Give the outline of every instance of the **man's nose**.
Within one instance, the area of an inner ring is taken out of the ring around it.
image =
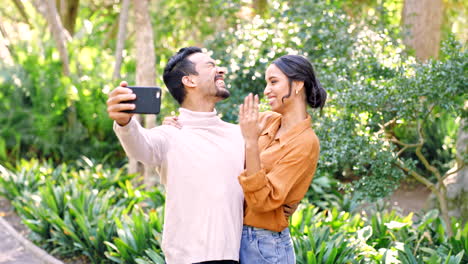
[[[217,74],[226,74],[227,72],[227,68],[218,66],[216,70]]]

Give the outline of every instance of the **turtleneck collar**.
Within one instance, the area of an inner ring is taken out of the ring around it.
[[[216,110],[215,110],[211,112],[197,112],[189,110],[185,108],[179,108],[180,115],[178,120],[182,125],[197,126],[207,126],[216,125],[221,124],[219,123],[223,121],[217,116],[217,114]]]

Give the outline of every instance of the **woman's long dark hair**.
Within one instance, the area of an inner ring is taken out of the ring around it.
[[[290,97],[292,90],[292,85],[293,81],[303,81],[306,94],[306,101],[309,106],[313,108],[319,108],[322,110],[325,104],[327,97],[327,93],[320,83],[316,77],[314,69],[311,63],[305,58],[301,56],[295,55],[285,55],[272,62],[289,78],[289,94],[285,96],[281,99],[283,100]]]

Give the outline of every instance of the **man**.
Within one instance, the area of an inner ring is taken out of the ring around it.
[[[114,129],[128,156],[144,163],[158,168],[166,191],[166,204],[162,246],[167,263],[238,263],[243,216],[243,194],[237,178],[244,169],[244,143],[239,126],[224,122],[216,114],[214,107],[216,103],[231,96],[224,83],[225,69],[217,66],[212,58],[194,46],[182,49],[170,59],[164,71],[163,79],[171,94],[181,106],[178,122],[150,129],[143,129],[136,120],[132,120],[132,115],[121,111],[134,109],[134,105],[120,103],[136,98],[125,82],[111,92],[107,101],[109,117],[115,120]],[[285,214],[289,216],[296,210],[297,204],[284,207]]]
[[[163,232],[162,248],[168,264],[181,264],[207,262],[212,263],[237,263],[239,256],[240,240],[242,231],[243,209],[243,193],[237,179],[244,167],[244,142],[239,127],[221,120],[214,109],[216,103],[231,96],[224,83],[225,69],[217,66],[212,58],[194,46],[182,49],[170,59],[164,71],[163,79],[171,94],[181,106],[178,121],[184,127],[180,129],[165,125],[150,129],[142,128],[136,120],[132,119],[132,115],[121,111],[133,109],[134,105],[120,102],[136,99],[134,95],[124,82],[110,93],[107,103],[109,116],[114,120],[114,130],[128,156],[141,162],[158,168],[166,191],[165,218]]]

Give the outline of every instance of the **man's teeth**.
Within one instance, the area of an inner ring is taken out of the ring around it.
[[[216,83],[218,85],[224,85],[224,81],[222,80],[217,80]]]

